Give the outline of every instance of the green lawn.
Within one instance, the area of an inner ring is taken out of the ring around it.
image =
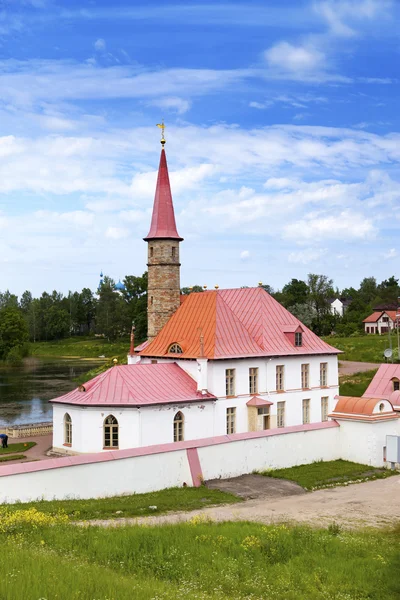
[[[132,517],[163,513],[170,511],[194,510],[212,505],[240,502],[241,499],[231,494],[201,486],[200,488],[189,487],[181,488],[174,488],[143,494],[128,495],[97,499],[79,500],[45,501],[41,501],[24,504],[15,504],[7,506],[10,511],[31,508],[35,508],[43,513],[53,515],[62,510],[69,516],[83,520],[96,519],[108,519],[126,517]],[[156,506],[158,510],[150,509],[149,506]]]
[[[386,361],[383,353],[385,349],[389,347],[389,340],[388,335],[363,335],[365,336],[343,338],[334,336],[328,336],[323,338],[326,342],[340,350],[344,350],[344,354],[339,356],[339,360],[381,363]],[[394,361],[397,356],[397,338],[395,334],[392,334],[391,339],[392,339],[393,355]]]
[[[270,477],[289,480],[298,484],[307,490],[311,490],[338,485],[345,484],[350,481],[364,481],[383,478],[398,474],[398,472],[385,469],[379,469],[369,466],[339,459],[341,460],[322,462],[316,462],[284,469],[278,469],[261,472],[261,474]]]
[[[341,376],[339,380],[339,394],[345,396],[354,396],[361,397],[366,390],[369,384],[372,380],[378,369],[373,369],[375,370],[371,370],[350,375]]]
[[[129,337],[113,342],[108,342],[105,338],[85,337],[77,336],[56,341],[42,342],[37,342],[30,345],[31,353],[33,356],[44,357],[58,357],[97,358],[104,355],[108,359],[118,356],[126,356],[129,350],[130,345],[130,341]]]
[[[0,457],[5,454],[9,454],[13,453],[13,454],[21,452],[25,452],[36,445],[36,442],[24,442],[20,443],[8,443],[8,448],[2,448],[0,445]]]
[[[21,454],[14,455],[6,454],[3,456],[0,451],[0,463],[3,462],[11,461],[12,460],[16,460],[25,459],[26,457],[25,455]]]
[[[59,524],[49,525],[39,516],[31,514],[22,519],[23,524],[5,519],[2,537],[2,558],[0,562],[1,598],[9,600],[264,600],[390,600],[400,597],[400,567],[399,530],[342,532],[336,527],[320,530],[303,527],[271,526],[245,522],[229,523],[205,523],[198,519],[192,523],[152,527],[86,528]]]

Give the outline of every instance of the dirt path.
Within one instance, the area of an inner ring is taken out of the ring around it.
[[[285,521],[310,524],[325,527],[334,522],[348,529],[362,526],[375,527],[385,527],[400,520],[400,475],[386,479],[330,489],[324,489],[302,495],[291,496],[275,500],[265,499],[251,500],[235,505],[226,505],[188,512],[171,513],[161,516],[108,520],[95,520],[85,524],[105,526],[116,526],[130,524],[140,524],[153,525],[184,522],[199,514],[216,521],[232,521],[243,520],[269,523]]]
[[[339,361],[339,376],[347,375],[351,375],[356,373],[368,371],[374,369],[378,369],[381,363],[372,363],[349,361]]]

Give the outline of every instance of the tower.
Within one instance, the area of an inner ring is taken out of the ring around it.
[[[148,340],[151,341],[159,332],[180,305],[180,268],[179,245],[182,240],[177,231],[165,152],[164,125],[162,125],[161,154],[150,231],[144,239],[148,244]]]

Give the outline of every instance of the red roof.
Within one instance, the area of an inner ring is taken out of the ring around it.
[[[209,291],[189,294],[185,301],[172,316],[157,336],[139,354],[145,356],[170,356],[175,358],[197,358],[200,353],[200,334],[204,339],[204,356],[211,359],[234,358],[250,356],[265,356],[323,354],[337,354],[341,352],[322,340],[305,326],[262,288],[251,288]],[[285,333],[296,330],[300,325],[302,329],[302,346],[296,347]],[[184,352],[180,355],[168,354],[168,348],[173,343],[178,343]]]
[[[162,238],[175,239],[180,241],[184,240],[178,234],[176,226],[172,197],[170,186],[166,156],[164,148],[162,148],[161,153],[158,175],[155,197],[154,201],[152,219],[149,233],[143,240],[148,241],[153,239]]]
[[[360,420],[383,420],[397,418],[399,417],[394,411],[390,402],[388,401],[388,406],[382,405],[383,410],[376,411],[377,404],[382,402],[382,398],[360,397],[355,397],[339,396],[334,410],[329,416],[333,418],[346,418]],[[384,410],[386,408],[389,410]]]
[[[373,313],[363,320],[364,323],[376,323],[382,315],[387,315],[392,321],[396,321],[396,316],[397,312],[394,310],[384,310],[386,311],[375,312]]]
[[[245,404],[248,406],[257,407],[261,407],[270,406],[274,403],[270,401],[260,397],[261,396],[254,396]]]
[[[393,383],[392,379],[395,378],[400,380],[400,364],[382,364],[375,375],[365,392],[363,396],[366,397],[375,397],[383,399],[389,399],[393,391]]]
[[[82,386],[50,402],[79,405],[108,406],[141,406],[155,404],[190,402],[197,402],[216,398],[211,394],[203,394],[197,391],[197,383],[182,369],[174,363],[140,364],[114,366],[83,385],[84,391],[80,391]]]

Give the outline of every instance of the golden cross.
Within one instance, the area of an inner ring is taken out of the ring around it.
[[[161,124],[157,124],[157,127],[161,129],[161,143],[162,145],[165,144],[164,132],[165,128],[164,122],[163,119]]]

